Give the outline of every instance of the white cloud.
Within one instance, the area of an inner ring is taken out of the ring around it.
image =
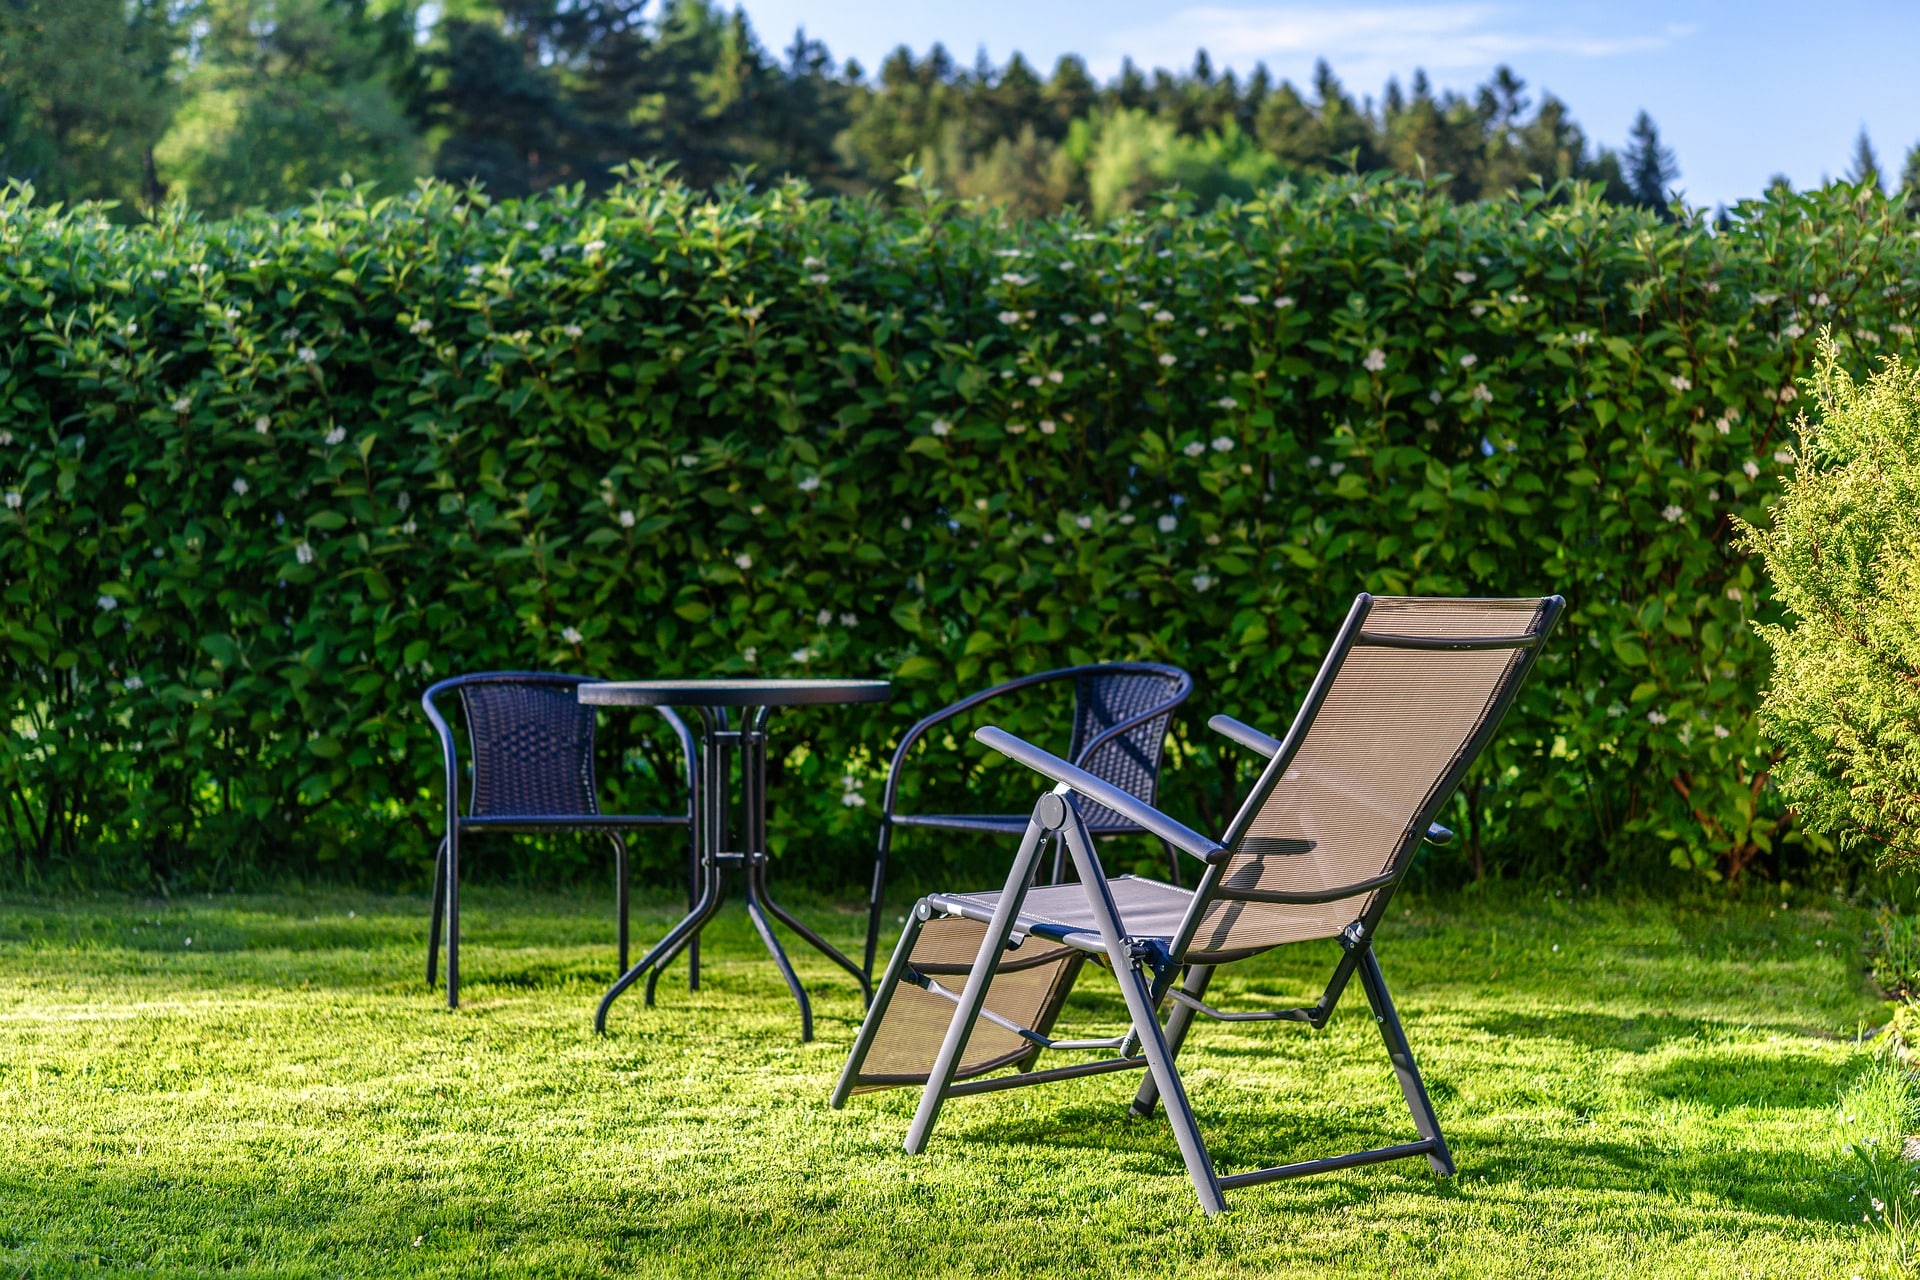
[[[1541,23],[1519,6],[1468,4],[1345,6],[1330,4],[1286,4],[1236,8],[1205,6],[1184,9],[1155,24],[1113,31],[1093,62],[1096,73],[1112,74],[1125,54],[1142,66],[1187,66],[1196,47],[1206,49],[1216,66],[1247,69],[1264,60],[1276,74],[1302,81],[1316,59],[1325,58],[1344,82],[1365,93],[1395,74],[1405,80],[1416,67],[1434,74],[1484,71],[1499,63],[1534,53],[1596,58],[1659,51],[1693,29],[1670,24],[1657,31],[1602,32]]]

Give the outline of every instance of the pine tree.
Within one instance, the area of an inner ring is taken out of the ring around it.
[[[1657,127],[1647,112],[1642,110],[1638,115],[1630,132],[1628,146],[1620,161],[1629,194],[1637,204],[1660,211],[1665,217],[1670,201],[1670,184],[1680,175],[1674,153],[1662,145]]]
[[[1870,184],[1877,189],[1881,186],[1881,174],[1880,165],[1867,131],[1863,125],[1856,139],[1851,167],[1848,173],[1848,181],[1857,184]]]

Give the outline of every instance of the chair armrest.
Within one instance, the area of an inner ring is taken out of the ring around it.
[[[457,686],[458,677],[436,683],[423,692],[420,701],[426,716],[437,737],[442,752],[448,828],[450,833],[458,817],[459,786],[457,753],[453,732],[436,704],[437,697],[446,690]]]
[[[882,800],[882,817],[884,822],[894,814],[900,777],[910,751],[926,733],[935,727],[997,697],[1062,677],[1066,671],[1049,671],[1017,678],[976,692],[930,714],[911,726],[901,738],[890,762]]]
[[[1209,719],[1207,726],[1235,742],[1270,759],[1278,752],[1282,744],[1279,740],[1227,715],[1215,715]]]
[[[984,745],[1069,788],[1073,792],[1116,811],[1157,837],[1209,864],[1225,861],[1230,852],[1217,842],[1189,828],[1123,790],[1058,757],[991,725],[976,730],[973,737]]]
[[[1436,846],[1443,846],[1448,844],[1453,840],[1455,832],[1437,823],[1432,823],[1429,827],[1425,837],[1428,842]]]

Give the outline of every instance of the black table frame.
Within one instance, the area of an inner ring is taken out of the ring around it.
[[[819,705],[877,701],[890,695],[886,683],[877,681],[805,682],[812,688],[796,688],[803,682],[659,682],[582,684],[581,700],[597,706],[691,705],[700,723],[694,822],[696,876],[689,913],[604,993],[595,1015],[595,1031],[604,1034],[611,1004],[645,973],[645,1005],[654,1006],[658,978],[682,949],[689,949],[689,988],[698,990],[698,935],[724,903],[725,869],[738,866],[743,873],[747,912],[762,942],[774,960],[800,1010],[803,1043],[813,1039],[811,1001],[770,925],[769,914],[795,932],[800,938],[853,975],[869,1004],[873,995],[870,977],[854,962],[786,910],[772,895],[767,877],[766,767],[767,725],[773,705]],[[740,848],[728,848],[731,754],[740,756]],[[761,702],[774,684],[784,684],[783,697]],[[729,708],[740,710],[737,726]]]

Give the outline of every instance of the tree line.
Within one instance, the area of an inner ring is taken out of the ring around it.
[[[798,31],[782,52],[768,49],[742,13],[706,0],[144,0],[0,0],[0,177],[30,181],[45,199],[114,199],[132,216],[173,196],[213,214],[292,204],[344,174],[394,191],[429,173],[510,197],[578,183],[597,191],[630,158],[670,161],[687,182],[708,187],[745,171],[761,182],[797,176],[824,193],[891,195],[902,173],[1030,215],[1074,205],[1104,217],[1177,183],[1206,204],[1311,171],[1394,171],[1440,181],[1461,201],[1562,178],[1595,181],[1614,201],[1665,208],[1679,167],[1644,111],[1620,151],[1594,143],[1553,94],[1530,98],[1524,81],[1504,66],[1471,93],[1436,89],[1423,72],[1358,99],[1323,61],[1304,90],[1258,66],[1249,76],[1215,69],[1204,49],[1186,71],[1143,70],[1129,61],[1105,84],[1078,57],[1063,57],[1044,75],[1017,53],[1003,65],[960,63],[938,44],[920,57],[902,46],[870,72]],[[1863,132],[1854,165],[1878,177],[1878,163]],[[1915,177],[1917,147],[1902,177]]]

